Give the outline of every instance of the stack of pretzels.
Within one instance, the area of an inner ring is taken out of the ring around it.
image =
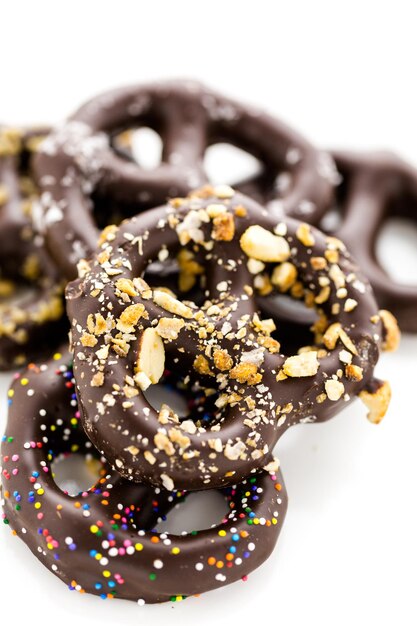
[[[273,446],[291,425],[330,420],[358,395],[365,405],[370,422],[378,423],[387,411],[391,395],[390,384],[373,376],[380,351],[397,349],[400,333],[394,313],[405,331],[416,331],[417,289],[394,283],[378,264],[374,250],[378,231],[387,215],[416,216],[417,173],[394,156],[320,152],[282,122],[191,82],[166,82],[115,90],[92,99],[59,127],[22,130],[0,127],[0,369],[27,367],[16,374],[9,392],[9,415],[1,452],[3,519],[41,561],[73,590],[144,603],[175,601],[244,579],[272,553],[285,517],[288,497]],[[158,531],[158,523],[191,492],[215,489],[223,495],[229,511],[214,527],[176,535]],[[259,173],[232,186],[212,184],[205,172],[204,159],[208,147],[228,142],[259,160]],[[97,481],[86,491],[67,493],[54,479],[54,462],[76,452],[98,468]],[[131,133],[142,126],[152,128],[163,140],[160,166],[146,170],[135,161]],[[337,230],[328,229],[326,217],[337,209],[342,220]]]

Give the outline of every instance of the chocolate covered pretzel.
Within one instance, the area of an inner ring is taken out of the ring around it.
[[[50,342],[63,330],[63,287],[54,264],[45,251],[41,238],[35,235],[32,225],[32,209],[38,198],[38,193],[32,177],[31,162],[32,155],[47,130],[43,129],[22,130],[4,127],[0,127],[0,370],[9,369],[23,365],[25,361],[44,351],[46,341]]]
[[[401,328],[405,331],[417,332],[417,278],[415,286],[398,283],[382,268],[375,254],[375,247],[379,231],[388,217],[402,217],[417,222],[417,170],[393,154],[383,152],[367,154],[344,152],[334,152],[335,161],[343,181],[339,188],[338,199],[338,208],[342,217],[342,223],[335,234],[345,242],[356,258],[371,283],[380,306],[391,310],[397,318]]]
[[[1,447],[1,463],[3,520],[45,566],[68,585],[70,590],[98,595],[103,599],[124,598],[140,603],[175,601],[244,579],[269,556],[276,542],[286,513],[287,497],[281,474],[263,472],[234,487],[222,491],[230,509],[224,518],[211,528],[176,535],[152,530],[175,504],[183,500],[183,495],[128,482],[110,469],[102,458],[101,476],[92,487],[76,495],[69,495],[54,482],[53,462],[74,453],[84,456],[88,462],[94,457],[94,449],[82,429],[77,408],[74,382],[68,355],[56,356],[44,365],[31,367],[16,378],[9,392],[9,413],[6,431]]]
[[[91,263],[82,264],[80,278],[66,287],[67,310],[72,326],[74,369],[82,419],[89,438],[119,472],[131,480],[189,490],[225,486],[241,480],[264,467],[277,440],[293,423],[328,420],[358,394],[369,407],[369,418],[376,423],[383,417],[389,403],[390,385],[374,379],[373,372],[381,345],[395,345],[399,332],[391,315],[379,312],[369,285],[340,240],[327,236],[309,225],[289,218],[279,221],[255,202],[227,187],[205,188],[111,228],[103,231],[100,248]],[[314,341],[295,354],[282,353],[279,334],[285,335],[285,328],[262,316],[262,296],[274,290],[289,293],[317,310]],[[203,414],[180,417],[168,404],[156,411],[145,396],[150,386],[167,379],[172,371],[182,376],[183,393],[191,397],[200,392],[205,399]],[[177,293],[163,286],[151,287],[144,278],[148,266],[155,261],[176,261],[179,268]]]
[[[110,199],[126,206],[135,206],[135,212],[165,202],[167,197],[184,194],[208,180],[202,164],[207,147],[218,142],[230,143],[256,156],[273,175],[265,184],[270,189],[269,198],[280,199],[279,208],[271,205],[271,211],[305,218],[312,222],[318,221],[330,203],[332,195],[332,181],[329,172],[329,157],[317,151],[294,131],[275,119],[254,109],[242,105],[193,82],[162,82],[148,85],[129,87],[105,93],[88,102],[60,128],[56,129],[43,144],[37,163],[38,180],[42,189],[43,225],[50,250],[67,277],[74,278],[76,274],[75,265],[80,258],[87,257],[96,246],[98,231],[92,213],[91,196]],[[162,163],[155,170],[145,170],[114,147],[115,139],[124,130],[143,126],[151,127],[160,134],[163,144]]]

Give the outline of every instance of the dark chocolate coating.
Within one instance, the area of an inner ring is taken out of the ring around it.
[[[121,598],[150,603],[174,600],[218,588],[247,576],[269,556],[276,542],[286,513],[287,497],[281,475],[271,476],[265,472],[223,492],[231,510],[224,519],[210,529],[178,535],[157,532],[152,529],[174,505],[183,499],[183,495],[128,482],[104,464],[101,479],[90,489],[76,496],[67,495],[55,484],[51,470],[51,462],[59,456],[75,452],[90,457],[94,449],[84,433],[79,419],[68,353],[39,367],[32,366],[16,379],[9,393],[10,403],[7,427],[1,448],[3,521],[23,540],[38,559],[73,590],[90,593],[106,598]]]
[[[62,128],[56,129],[45,143],[36,163],[37,177],[43,192],[44,228],[50,250],[68,278],[75,278],[77,260],[93,251],[99,234],[92,215],[90,197],[93,191],[99,196],[112,199],[127,205],[136,204],[136,211],[163,203],[167,198],[185,194],[207,180],[203,165],[206,147],[219,142],[228,142],[256,156],[267,169],[275,172],[269,199],[279,198],[279,211],[274,203],[270,208],[276,215],[285,213],[317,223],[331,202],[333,185],[327,165],[329,157],[319,152],[294,131],[272,117],[213,92],[197,83],[176,81],[129,87],[108,92],[93,99],[76,112]],[[124,130],[143,126],[151,127],[160,134],[163,142],[162,164],[154,170],[144,170],[111,146],[113,137]],[[280,172],[285,172],[290,180],[287,188],[282,194],[273,184]]]
[[[415,285],[400,284],[387,274],[379,263],[375,253],[375,246],[379,232],[386,219],[393,217],[403,217],[417,223],[417,170],[393,154],[384,152],[367,154],[344,152],[334,152],[334,158],[343,180],[339,188],[337,207],[342,216],[342,224],[335,234],[344,241],[355,256],[363,271],[370,281],[380,307],[391,311],[396,317],[402,330],[410,332],[417,332],[417,276]]]
[[[83,277],[66,287],[67,310],[72,326],[74,369],[82,419],[89,438],[110,462],[125,478],[189,490],[223,486],[239,481],[265,465],[266,459],[281,435],[294,423],[328,420],[371,383],[383,331],[372,289],[341,242],[288,217],[280,224],[256,202],[228,188],[204,189],[183,200],[144,213],[103,234],[102,245]],[[264,327],[259,328],[256,317],[259,310],[254,295],[259,276],[269,276],[281,263],[265,262],[265,273],[254,276],[242,243],[253,227],[266,240],[258,245],[262,257],[272,239],[287,250],[285,258],[297,271],[298,296],[315,305],[323,326],[317,329],[316,344],[310,347],[309,366],[302,363],[303,357],[288,359]],[[218,394],[217,411],[212,409],[209,422],[191,424],[153,410],[141,391],[148,383],[140,358],[146,359],[145,337],[162,336],[164,347],[150,348],[149,363],[159,363],[164,351],[166,368],[183,373],[184,378]],[[204,285],[205,304],[196,307],[186,293],[168,301],[162,291],[148,288],[139,281],[149,263],[159,258],[172,259],[185,250],[190,255]],[[180,325],[172,337],[163,329],[174,324]],[[335,328],[344,332],[331,343],[330,334]],[[300,365],[302,372],[294,371],[293,366]],[[271,234],[277,227],[280,237]],[[134,319],[127,319],[134,310]]]
[[[0,293],[0,370],[8,370],[22,365],[28,360],[45,353],[46,343],[49,351],[53,341],[64,336],[66,326],[63,320],[64,311],[62,302],[63,286],[56,267],[44,248],[42,239],[35,234],[32,224],[32,209],[38,199],[37,190],[32,177],[31,160],[38,141],[47,133],[47,129],[33,129],[24,131],[2,127],[0,131],[0,282],[3,293]]]

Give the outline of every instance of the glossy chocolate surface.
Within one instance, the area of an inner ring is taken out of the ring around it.
[[[93,213],[92,195],[117,202],[132,215],[132,204],[138,213],[145,208],[163,203],[167,198],[185,194],[207,181],[204,165],[204,156],[208,145],[224,142],[235,145],[259,159],[267,171],[273,171],[274,175],[264,182],[268,190],[268,200],[280,200],[271,203],[270,210],[277,216],[285,213],[317,223],[331,202],[333,194],[332,170],[329,156],[316,150],[296,132],[267,114],[229,99],[191,81],[170,81],[117,89],[98,96],[83,106],[61,127],[52,132],[36,161],[37,178],[42,190],[43,223],[48,247],[68,278],[75,278],[77,260],[89,255],[96,245],[98,232]],[[120,151],[113,148],[114,138],[125,130],[144,126],[152,128],[160,134],[163,144],[162,162],[155,170],[145,170]],[[275,183],[280,174],[285,175],[286,185]],[[251,181],[244,181],[242,187],[252,186]]]
[[[381,228],[387,219],[395,217],[405,218],[417,223],[417,170],[392,153],[365,153],[335,152],[333,156],[342,177],[342,183],[339,187],[337,209],[341,212],[342,222],[334,234],[343,240],[355,256],[363,271],[370,280],[380,307],[391,311],[396,317],[402,330],[410,332],[417,332],[417,276],[415,285],[402,284],[394,280],[381,266],[376,256],[375,249],[377,239]]]

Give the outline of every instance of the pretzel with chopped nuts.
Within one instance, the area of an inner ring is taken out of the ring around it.
[[[383,417],[389,402],[389,385],[372,378],[390,314],[379,315],[371,288],[340,241],[290,217],[278,222],[255,202],[227,187],[205,188],[127,221],[120,228],[112,227],[103,232],[100,248],[92,262],[84,265],[81,277],[66,288],[67,310],[72,326],[75,377],[84,427],[92,442],[121,474],[129,479],[189,490],[228,485],[263,467],[276,441],[289,426],[301,422],[327,420],[358,394],[370,408],[369,418],[376,423]],[[301,348],[297,354],[283,354],[280,349],[279,332],[274,319],[263,319],[254,294],[266,285],[304,301],[318,311],[314,344]],[[168,371],[176,371],[182,378],[182,392],[189,397],[202,390],[209,406],[206,417],[182,418],[166,404],[156,411],[145,397],[149,387],[165,380]],[[151,288],[143,278],[147,266],[156,259],[177,259],[179,270],[177,294],[163,288]]]
[[[62,127],[55,130],[44,144],[36,164],[38,181],[42,190],[43,226],[50,250],[68,278],[76,277],[76,263],[95,249],[98,232],[91,210],[91,197],[109,198],[124,206],[136,208],[133,213],[165,202],[167,198],[186,193],[208,180],[202,163],[206,150],[210,145],[221,142],[233,144],[254,155],[263,163],[274,167],[275,177],[269,181],[272,188],[271,197],[279,200],[279,210],[298,217],[305,215],[311,223],[317,222],[331,203],[333,184],[328,165],[329,157],[317,151],[298,134],[270,116],[235,102],[196,83],[176,81],[129,87],[102,94],[86,104]],[[143,126],[151,127],[160,134],[163,142],[162,162],[155,170],[145,170],[115,147],[116,138],[125,130]],[[278,208],[275,204],[270,210],[278,213]]]
[[[20,377],[16,377],[9,394],[10,404],[6,433],[2,440],[0,457],[2,490],[0,499],[3,507],[3,522],[9,526],[14,534],[23,540],[38,559],[73,591],[97,595],[103,599],[120,598],[132,600],[140,604],[173,601],[221,587],[244,578],[267,559],[275,546],[286,514],[287,496],[281,474],[274,465],[270,473],[262,472],[239,484],[221,492],[228,506],[226,514],[213,527],[175,534],[153,530],[171,509],[182,501],[184,493],[156,489],[126,481],[96,454],[80,423],[69,356],[64,353],[39,366],[31,365]],[[87,462],[101,464],[100,478],[91,487],[78,494],[65,493],[54,480],[54,462],[75,452],[85,457]]]
[[[50,350],[51,338],[61,333],[63,328],[63,285],[59,284],[58,273],[54,264],[45,251],[41,238],[35,235],[32,225],[32,209],[38,198],[37,190],[32,178],[31,163],[32,155],[47,130],[43,129],[22,130],[14,128],[0,127],[0,371],[23,365],[25,361],[45,350],[46,341]]]

